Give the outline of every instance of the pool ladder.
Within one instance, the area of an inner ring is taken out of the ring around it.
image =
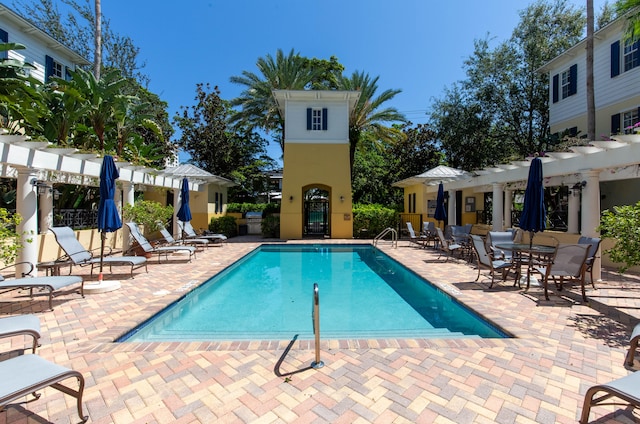
[[[388,227],[375,237],[373,241],[373,246],[377,246],[378,241],[383,240],[386,235],[391,234],[391,244],[393,248],[397,248],[397,244],[398,236],[397,232],[394,228]]]
[[[323,368],[324,364],[320,358],[320,336],[319,313],[319,293],[318,284],[314,282],[313,305],[312,317],[313,319],[313,329],[315,337],[315,361],[311,362],[311,367],[315,369]]]

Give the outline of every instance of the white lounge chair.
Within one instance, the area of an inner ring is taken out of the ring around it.
[[[32,352],[35,353],[38,346],[38,342],[41,336],[40,332],[41,330],[39,317],[31,314],[26,315],[19,315],[0,318],[0,338],[4,338],[17,336],[21,335],[30,336],[33,338]]]
[[[91,265],[91,275],[93,275],[94,267],[99,266],[101,260],[100,257],[94,257],[92,253],[84,248],[77,238],[74,231],[69,227],[51,227],[50,230],[54,234],[56,241],[67,255],[61,259],[62,263],[68,263],[80,266]],[[102,257],[103,265],[108,265],[111,273],[111,265],[124,266],[130,266],[131,277],[134,277],[133,271],[144,266],[148,273],[146,258],[141,256],[106,256]]]
[[[588,389],[585,395],[580,422],[582,424],[587,424],[590,412],[592,406],[603,405],[619,405],[619,403],[611,402],[604,402],[613,397],[616,397],[625,401],[635,407],[640,407],[640,372],[635,372],[624,377],[617,379],[605,384],[596,385]],[[599,392],[604,392],[604,394],[596,398],[593,397]]]
[[[42,395],[35,392],[49,386],[77,399],[77,412],[83,423],[89,418],[83,414],[82,403],[82,398],[85,384],[83,375],[78,372],[46,360],[35,354],[29,354],[10,358],[0,362],[0,405],[0,409],[11,403],[31,394],[37,399]],[[78,391],[60,383],[70,378],[76,378],[79,386]]]
[[[133,222],[125,223],[129,227],[131,235],[142,249],[147,253],[154,254],[158,254],[158,261],[163,254],[167,260],[169,254],[180,252],[185,252],[189,254],[188,259],[190,262],[192,257],[195,257],[196,252],[196,248],[192,246],[162,246],[154,247],[142,234],[137,224]]]
[[[1,276],[0,285],[0,290],[5,291],[9,291],[21,289],[30,289],[30,294],[33,298],[33,290],[37,288],[38,289],[47,290],[49,297],[49,308],[53,311],[52,299],[55,293],[60,289],[79,283],[81,284],[80,289],[81,296],[84,297],[84,282],[82,278],[78,276],[69,275],[67,276],[50,276],[31,278],[27,277],[23,278],[4,280]]]
[[[202,238],[189,238],[182,240],[176,240],[169,232],[163,224],[158,223],[160,233],[164,237],[165,241],[165,246],[191,245],[191,246],[198,247],[208,246],[210,241]]]
[[[210,240],[214,243],[223,243],[227,241],[227,237],[223,234],[197,234],[195,230],[189,221],[186,222],[178,221],[178,226],[187,238],[198,238]]]
[[[407,229],[409,233],[411,243],[414,243],[424,248],[427,245],[428,239],[426,236],[420,235],[416,235],[416,234],[411,222],[406,222]]]
[[[443,231],[438,227],[436,227],[436,232],[438,236],[439,242],[439,246],[440,254],[438,259],[442,256],[443,252],[447,258],[445,262],[448,261],[449,257],[453,256],[454,252],[462,250],[462,246],[451,241],[445,238]]]

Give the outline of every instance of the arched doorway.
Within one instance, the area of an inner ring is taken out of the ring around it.
[[[316,237],[322,238],[330,236],[330,191],[328,187],[322,186],[309,186],[303,188],[303,237],[315,238]]]

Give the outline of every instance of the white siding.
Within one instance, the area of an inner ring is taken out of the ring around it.
[[[349,114],[347,101],[300,101],[288,100],[286,108],[285,125],[286,143],[315,143],[319,142],[331,144],[337,144],[348,143],[348,122]],[[317,131],[307,130],[307,108],[327,108],[328,118],[326,131]]]

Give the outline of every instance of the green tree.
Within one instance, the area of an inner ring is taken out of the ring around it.
[[[186,152],[190,154],[194,164],[213,174],[228,178],[241,185],[229,192],[238,197],[254,197],[257,193],[265,191],[267,182],[264,171],[274,167],[274,163],[266,154],[266,140],[250,129],[241,125],[230,126],[229,122],[233,116],[233,111],[228,103],[220,98],[220,91],[217,86],[212,89],[209,85],[196,84],[195,106],[181,106],[181,114],[176,114],[173,121],[182,132],[177,144]]]
[[[391,143],[400,139],[404,136],[398,128],[391,126],[392,123],[401,123],[407,120],[395,107],[382,107],[386,103],[393,99],[402,90],[394,89],[388,89],[376,96],[378,88],[377,84],[379,77],[371,78],[368,73],[355,71],[350,78],[341,76],[338,81],[338,89],[343,90],[360,91],[360,96],[350,115],[349,121],[350,162],[353,175],[353,169],[355,154],[363,132],[369,133],[380,142]]]
[[[619,270],[621,273],[634,266],[640,265],[640,202],[633,205],[614,206],[613,211],[606,210],[602,213],[601,224],[598,229],[602,234],[604,238],[615,239],[615,245],[604,252],[609,254],[612,261],[622,264]]]
[[[626,37],[631,38],[640,37],[640,0],[618,0],[615,4],[616,11],[620,17],[630,12],[629,16],[626,18],[627,22]]]
[[[21,60],[2,58],[0,62],[0,128],[4,128],[17,133],[24,122],[37,127],[39,116],[38,112],[40,104],[38,90],[40,82],[31,76],[27,76],[28,72],[36,67]],[[0,43],[0,53],[16,50],[24,50],[26,46],[15,43]]]

